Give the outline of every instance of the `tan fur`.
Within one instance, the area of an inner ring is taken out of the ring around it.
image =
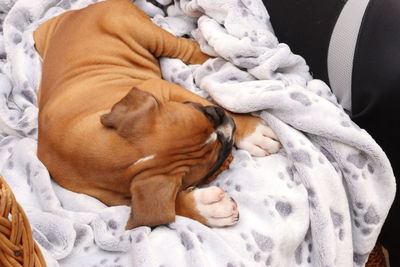
[[[194,219],[206,225],[208,224],[207,220],[199,214],[199,211],[197,210],[193,196],[193,190],[189,189],[182,191],[178,194],[176,201],[176,213],[179,215]]]
[[[194,41],[176,37],[154,25],[146,14],[137,8],[128,0],[108,0],[80,10],[69,11],[42,24],[34,34],[37,49],[43,59],[43,73],[39,96],[39,127],[38,156],[49,170],[54,180],[64,187],[74,191],[94,196],[108,205],[132,205],[134,216],[129,219],[127,229],[142,225],[156,225],[172,222],[176,214],[175,209],[177,204],[177,213],[203,221],[193,212],[187,212],[185,206],[190,210],[193,205],[190,198],[178,196],[179,202],[174,205],[178,194],[204,177],[213,165],[222,145],[218,142],[203,145],[213,130],[212,124],[195,106],[179,103],[185,101],[192,101],[211,106],[208,101],[174,84],[162,80],[158,57],[163,56],[178,58],[189,64],[199,64],[210,58],[200,51],[198,44]],[[259,119],[244,115],[231,114],[237,125],[236,139],[240,140],[254,131]],[[155,157],[145,161],[139,160],[151,155]]]

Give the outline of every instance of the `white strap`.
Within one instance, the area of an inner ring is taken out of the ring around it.
[[[343,8],[335,25],[330,41],[328,53],[328,72],[330,84],[333,92],[344,109],[351,111],[351,94],[352,76],[354,55],[360,28],[369,0],[348,0]]]

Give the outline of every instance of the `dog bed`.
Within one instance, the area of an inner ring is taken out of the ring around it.
[[[270,25],[267,11],[259,0],[182,0],[178,1],[164,0],[152,1],[138,0],[134,3],[153,18],[154,23],[179,36],[196,38],[204,52],[217,57],[200,66],[188,66],[176,59],[160,58],[164,78],[212,100],[227,109],[241,113],[251,112],[267,121],[281,140],[283,147],[277,154],[261,158],[251,157],[246,151],[236,150],[229,170],[224,171],[212,184],[224,188],[238,203],[241,217],[238,224],[229,228],[211,229],[195,221],[180,216],[173,224],[155,228],[141,227],[128,231],[123,229],[131,209],[125,206],[109,207],[91,197],[65,190],[52,181],[46,169],[36,157],[37,133],[37,104],[36,95],[40,80],[41,60],[34,48],[32,33],[40,23],[67,10],[81,8],[97,1],[85,0],[0,0],[0,19],[4,19],[0,42],[0,172],[14,192],[16,198],[25,211],[32,228],[32,234],[44,256],[47,266],[307,266],[364,266],[373,247],[394,197],[395,182],[390,163],[382,150],[370,136],[351,121],[327,86],[321,81],[312,79],[304,59],[292,53],[287,45],[278,42]]]

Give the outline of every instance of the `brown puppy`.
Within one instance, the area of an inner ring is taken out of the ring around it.
[[[169,223],[175,220],[175,215],[187,216],[210,226],[224,226],[234,224],[238,217],[237,205],[218,187],[192,190],[187,188],[197,185],[206,179],[221,166],[230,152],[234,138],[237,146],[247,149],[254,155],[263,155],[275,152],[280,146],[271,130],[257,118],[245,115],[231,114],[238,129],[233,137],[235,125],[222,109],[181,87],[162,80],[158,57],[163,56],[178,58],[189,64],[200,64],[210,58],[200,51],[198,44],[194,41],[176,37],[154,25],[147,15],[127,0],[108,0],[80,10],[69,11],[42,24],[34,34],[37,49],[43,59],[43,73],[39,95],[39,128],[38,155],[56,181],[62,186],[73,191],[87,194],[97,198],[108,205],[132,205],[132,213],[127,225],[127,229],[142,225],[152,226]]]

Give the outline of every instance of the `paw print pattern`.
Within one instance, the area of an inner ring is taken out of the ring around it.
[[[344,230],[342,227],[343,225],[344,219],[343,215],[331,208],[330,210],[330,214],[333,225],[338,238],[342,241],[344,240],[345,231]]]
[[[264,263],[265,266],[272,266],[273,262],[273,251],[275,247],[274,240],[270,237],[259,232],[253,229],[250,233],[241,233],[240,236],[246,243],[246,251],[250,254],[250,258],[257,263]]]
[[[356,202],[352,212],[353,212],[354,217],[353,222],[354,222],[354,226],[360,231],[362,235],[367,236],[371,234],[372,232],[380,222],[381,219],[374,206],[373,205],[369,205],[367,209],[363,203],[359,202]]]
[[[299,179],[295,179],[295,173],[296,171],[294,166],[292,165],[288,166],[287,166],[284,171],[279,171],[278,174],[278,178],[286,182],[286,184],[288,188],[292,188],[297,185],[300,185],[300,181],[297,180]]]
[[[364,265],[366,262],[368,258],[369,253],[364,254],[360,254],[356,252],[353,255],[353,262],[358,266],[364,266]]]
[[[277,201],[275,205],[275,208],[281,217],[286,217],[288,216],[292,213],[293,209],[292,204],[288,202],[281,201]]]
[[[298,265],[303,264],[306,260],[307,264],[311,264],[312,260],[312,254],[313,250],[312,239],[311,228],[309,228],[306,233],[304,240],[298,247],[295,252],[295,261]]]

